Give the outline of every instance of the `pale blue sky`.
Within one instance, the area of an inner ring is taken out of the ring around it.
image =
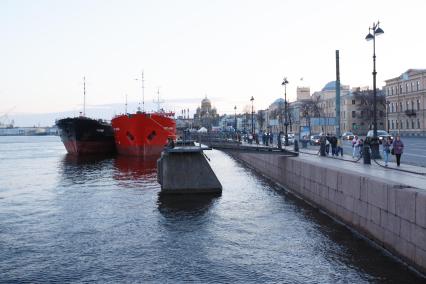
[[[335,79],[335,49],[341,50],[341,82],[353,86],[372,85],[372,43],[364,40],[370,25],[379,18],[385,34],[377,39],[378,86],[382,86],[385,80],[399,75],[409,68],[426,68],[426,43],[424,14],[426,10],[426,0],[386,1],[342,0],[302,1],[269,0],[257,1],[238,0],[122,1],[84,1],[0,0],[0,96],[1,100],[0,113],[14,106],[14,112],[55,112],[80,109],[82,102],[82,77],[87,76],[88,105],[123,103],[126,92],[130,101],[140,100],[140,83],[134,80],[144,68],[146,81],[145,99],[152,102],[156,88],[160,86],[163,99],[175,102],[179,99],[202,99],[206,93],[221,113],[233,113],[234,104],[241,110],[249,103],[250,96],[254,96],[257,108],[265,108],[275,99],[283,96],[282,77],[289,77],[288,96],[294,100],[297,85],[309,85],[312,92],[321,89],[327,82]],[[177,111],[187,105],[176,103],[171,107]],[[192,110],[195,104],[188,104]],[[303,76],[304,83],[298,81]]]

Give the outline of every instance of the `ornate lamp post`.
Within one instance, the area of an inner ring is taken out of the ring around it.
[[[251,115],[252,125],[252,132],[253,138],[255,133],[254,122],[254,107],[253,105],[254,99],[253,95],[250,100],[252,104],[252,111]]]
[[[237,122],[236,111],[237,107],[235,106],[234,105],[234,109],[235,115],[234,113],[234,118],[235,132],[237,132]]]
[[[283,86],[284,84],[285,90],[285,97],[284,101],[285,105],[285,118],[284,122],[285,128],[285,146],[289,146],[288,139],[288,105],[286,97],[286,85],[289,83],[286,77],[285,77],[282,83]]]
[[[371,140],[370,145],[372,152],[372,159],[376,159],[380,158],[379,147],[379,141],[377,135],[377,103],[376,80],[376,61],[375,44],[375,40],[376,36],[385,33],[379,26],[379,20],[377,23],[373,23],[373,27],[369,27],[369,34],[364,38],[368,41],[373,39],[373,73],[372,71],[373,77],[373,137]]]

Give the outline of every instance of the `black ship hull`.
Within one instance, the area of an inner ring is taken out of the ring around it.
[[[114,135],[112,127],[109,123],[101,120],[97,120],[85,117],[76,117],[74,118],[67,118],[58,120],[56,124],[59,130],[59,134],[64,145],[68,153],[75,155],[100,154],[109,154],[115,152],[115,148]]]

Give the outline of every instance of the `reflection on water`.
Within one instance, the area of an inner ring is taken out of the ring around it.
[[[118,155],[114,160],[114,167],[116,170],[114,173],[114,179],[121,180],[126,180],[131,179],[131,180],[143,178],[147,176],[151,176],[156,174],[156,165],[158,157],[148,158],[137,157],[127,156]]]
[[[137,282],[172,283],[192,282],[201,283],[367,283],[373,282],[402,283],[425,283],[422,279],[344,227],[260,177],[222,152],[213,150],[208,153],[212,167],[223,185],[222,196],[167,196],[159,194],[160,188],[156,178],[156,159],[147,160],[121,156],[80,158],[68,155],[58,137],[0,138],[0,282],[13,283],[84,283],[88,282],[107,283]]]
[[[201,215],[210,209],[213,203],[219,198],[220,194],[203,194],[199,195],[163,194],[159,193],[157,203],[159,211],[166,217],[175,217],[177,213],[177,215]]]
[[[113,158],[113,156],[109,155],[78,156],[69,154],[66,154],[63,158],[60,164],[60,171],[62,175],[62,180],[77,184],[83,184],[87,182],[94,182],[100,179],[109,172]]]

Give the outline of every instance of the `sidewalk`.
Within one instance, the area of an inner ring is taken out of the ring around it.
[[[345,155],[342,157],[334,157],[330,156],[322,157],[318,155],[318,151],[307,149],[300,149],[299,158],[310,161],[310,162],[319,163],[328,167],[342,169],[359,173],[369,177],[383,179],[404,185],[425,190],[426,190],[426,168],[410,165],[402,164],[398,168],[394,162],[390,162],[388,167],[380,166],[375,163],[374,160],[371,160],[371,165],[364,164],[362,158],[358,162],[349,155]],[[422,175],[405,172],[403,171],[409,171],[424,174]],[[381,165],[385,165],[382,160],[376,161]]]

